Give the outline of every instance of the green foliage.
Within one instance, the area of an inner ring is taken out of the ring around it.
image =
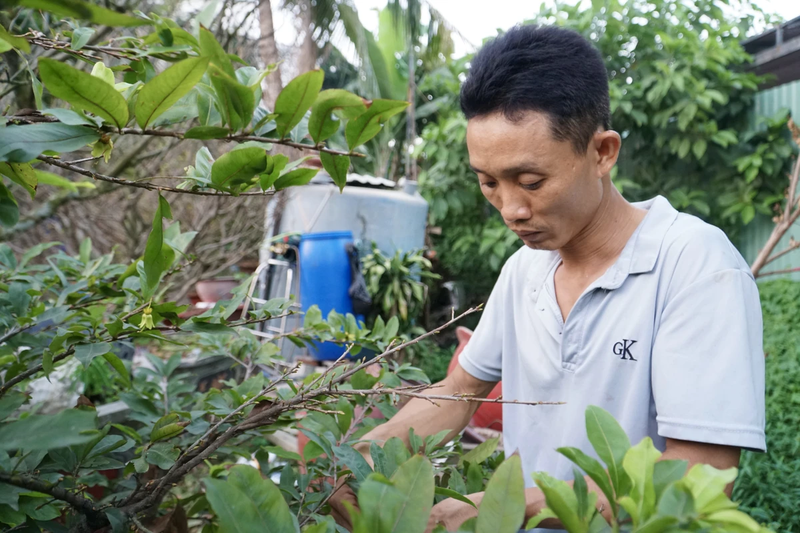
[[[755,518],[766,523],[775,531],[786,533],[800,529],[800,518],[794,510],[800,500],[800,439],[796,430],[800,423],[800,353],[797,333],[800,329],[800,284],[787,280],[778,280],[759,284],[764,322],[764,347],[766,355],[766,423],[767,453],[744,452],[741,459],[740,474],[735,486],[733,498]]]
[[[583,474],[576,470],[574,487],[541,472],[533,474],[537,485],[545,494],[548,507],[527,524],[526,529],[534,527],[546,518],[558,518],[569,533],[606,532],[617,531],[646,532],[689,531],[702,530],[762,533],[768,531],[745,513],[737,509],[738,505],[730,500],[723,490],[737,477],[736,468],[720,471],[708,465],[696,464],[686,474],[686,462],[657,462],[661,455],[648,436],[632,448],[623,430],[610,414],[594,405],[586,410],[587,434],[595,451],[605,464],[609,473],[598,471],[593,462],[582,456],[575,464],[589,466],[583,470],[592,477],[606,475],[606,479],[600,486],[614,485],[615,497],[611,501],[612,520],[609,526],[596,509],[596,493],[587,494]],[[561,453],[572,459],[576,454],[564,449],[559,449]]]
[[[376,316],[370,318],[370,324],[379,316],[388,317],[398,317],[400,321],[400,332],[407,332],[421,314],[428,290],[425,281],[440,278],[437,274],[431,272],[432,265],[421,250],[406,252],[396,251],[393,257],[386,256],[378,248],[373,242],[371,253],[361,259],[368,290],[373,300]]]
[[[177,63],[156,76],[142,87],[137,96],[135,108],[136,120],[140,127],[144,128],[156,118],[162,114],[190,91],[201,79],[205,73],[210,59],[206,57],[196,57],[187,59]]]
[[[324,480],[354,472],[362,483],[373,471],[352,446],[377,420],[366,415],[396,410],[394,395],[361,397],[348,394],[355,385],[393,390],[404,379],[428,379],[414,366],[380,363],[380,376],[371,382],[364,370],[341,363],[323,373],[296,379],[293,366],[281,359],[279,344],[254,335],[253,328],[296,312],[292,301],[274,299],[242,310],[252,279],[245,279],[231,296],[196,316],[186,317],[188,307],[165,299],[173,274],[195,259],[186,254],[195,232],[182,232],[164,192],[226,197],[249,194],[266,197],[278,190],[306,184],[318,170],[271,152],[275,144],[301,145],[315,153],[325,149],[324,163],[341,188],[353,153],[344,150],[374,138],[389,115],[401,111],[406,103],[381,101],[377,107],[344,90],[320,92],[325,76],[319,70],[292,80],[280,94],[274,112],[259,105],[262,79],[276,70],[273,64],[260,71],[229,54],[211,31],[199,25],[194,34],[157,15],[131,17],[82,1],[21,0],[4,4],[2,20],[20,24],[42,21],[40,32],[17,36],[21,27],[0,30],[0,51],[17,50],[26,64],[35,64],[30,45],[62,49],[65,60],[39,58],[39,78],[28,68],[40,115],[9,108],[0,123],[0,221],[11,227],[21,219],[16,194],[36,196],[40,183],[74,192],[87,184],[42,171],[43,164],[87,174],[88,170],[72,165],[70,152],[85,152],[110,161],[115,141],[126,134],[235,144],[228,152],[199,147],[182,183],[169,187],[92,173],[91,178],[151,191],[152,223],[141,258],[120,265],[111,253],[99,257],[85,240],[77,256],[66,255],[52,243],[37,245],[19,255],[0,243],[0,522],[11,529],[32,524],[47,530],[76,529],[126,531],[134,518],[150,521],[149,510],[161,507],[166,514],[153,520],[205,520],[213,531],[300,531],[299,521],[327,531],[327,522],[320,515],[333,487]],[[379,354],[398,338],[397,318],[370,330],[350,315],[322,315],[312,307],[300,329],[282,333],[283,340],[303,347],[330,341]],[[24,392],[36,378],[83,381],[86,395],[99,402],[121,400],[129,409],[113,424],[82,398],[77,407],[41,415],[43,406]],[[411,480],[394,450],[393,484],[414,506],[400,509],[398,531],[424,524],[417,511],[434,504],[432,465],[426,458]],[[283,428],[296,428],[302,418],[303,431],[314,431],[305,458],[316,458],[301,469],[298,454],[270,446],[267,437]],[[106,31],[79,25],[73,19],[120,26],[152,26],[151,31],[117,31],[110,48],[107,41],[92,42],[91,53],[76,53]],[[199,355],[195,367],[219,363],[228,376],[201,387],[185,357]],[[122,343],[134,347],[148,362],[130,369],[114,351]],[[435,458],[441,437],[420,439]],[[198,466],[206,469],[202,485],[189,473]],[[241,459],[258,462],[260,469],[233,465]],[[355,140],[344,135],[355,123],[359,132]],[[104,490],[102,502],[86,487]],[[114,59],[107,65],[97,59],[107,53]],[[111,470],[119,474],[111,480],[100,473]],[[309,109],[315,132],[308,134]],[[117,83],[116,72],[124,72],[124,82]]]

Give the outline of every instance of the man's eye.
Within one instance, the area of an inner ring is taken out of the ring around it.
[[[481,185],[481,187],[488,188],[495,188],[496,184],[497,183],[491,182],[482,182]]]
[[[540,180],[540,181],[533,183],[526,184],[522,184],[522,187],[527,190],[534,190],[538,189],[541,185],[543,181],[544,180]]]

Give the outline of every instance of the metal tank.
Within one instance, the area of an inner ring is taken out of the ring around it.
[[[351,231],[356,242],[368,243],[374,240],[383,253],[392,254],[397,250],[405,251],[422,248],[425,242],[425,233],[428,207],[427,203],[417,191],[417,182],[406,181],[399,187],[395,188],[395,183],[387,179],[350,174],[344,191],[340,193],[327,174],[321,173],[307,186],[288,189],[288,196],[276,234],[289,232],[310,233],[337,231]]]

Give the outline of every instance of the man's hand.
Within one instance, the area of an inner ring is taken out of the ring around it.
[[[474,507],[468,504],[455,499],[450,498],[442,501],[434,506],[431,512],[426,533],[431,533],[438,524],[442,524],[448,531],[456,531],[462,523],[469,519],[477,516],[478,510]],[[477,505],[479,505],[484,493],[477,493],[466,496]]]
[[[346,484],[347,478],[341,478],[338,481],[333,494],[328,502],[331,508],[331,515],[337,523],[351,532],[353,528],[350,515],[343,502],[349,503],[353,508],[357,508],[357,498],[353,490]]]

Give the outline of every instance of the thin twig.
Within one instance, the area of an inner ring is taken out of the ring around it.
[[[96,519],[102,515],[94,506],[92,501],[76,493],[57,486],[55,484],[33,478],[23,474],[19,474],[15,475],[4,472],[0,472],[0,481],[7,484],[50,495],[57,500],[64,501],[83,514],[91,518]]]
[[[130,515],[130,519],[133,524],[143,533],[154,533],[151,531],[141,523],[135,515]]]
[[[104,175],[48,156],[39,156],[38,159],[50,165],[69,170],[88,177],[98,180],[116,184],[155,191],[206,196],[226,197],[259,196],[271,196],[275,193],[273,191],[253,192],[244,192],[237,195],[225,192],[215,191],[183,189],[172,187],[163,186]]]

